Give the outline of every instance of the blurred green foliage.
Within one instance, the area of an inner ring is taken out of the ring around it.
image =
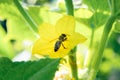
[[[11,59],[13,59],[16,55],[19,52],[24,49],[24,46],[22,45],[25,40],[29,40],[32,42],[33,42],[37,39],[36,37],[30,29],[28,23],[27,25],[24,19],[14,4],[12,0],[0,0],[0,20],[7,20],[7,24],[6,22],[7,28],[7,34],[4,28],[3,28],[1,23],[0,25],[0,56],[3,57],[3,56],[8,57]],[[92,50],[96,50],[98,46],[100,38],[102,33],[103,27],[108,18],[110,14],[110,9],[108,4],[108,0],[102,0],[104,1],[98,0],[90,0],[92,1],[87,0],[83,0],[82,3],[82,4],[87,5],[88,8],[80,8],[75,10],[76,26],[76,31],[82,33],[80,34],[84,34],[88,39],[86,43],[85,42],[86,46],[89,46],[90,44],[91,39],[93,42],[92,48],[95,48]],[[111,32],[111,34],[109,38],[108,43],[105,50],[102,63],[101,64],[99,72],[98,72],[96,80],[118,80],[120,79],[118,75],[116,74],[119,74],[120,76],[120,62],[119,64],[120,58],[120,30],[119,13],[118,16],[118,20],[114,23],[114,27]],[[28,71],[33,72],[30,70],[36,69],[35,71],[39,69],[37,68],[41,68],[41,65],[38,64],[43,64],[42,68],[43,67],[47,65],[47,63],[51,62],[51,64],[48,64],[47,68],[44,68],[49,71],[50,79],[53,77],[53,74],[51,74],[51,71],[55,72],[57,68],[57,66],[59,62],[58,60],[47,60],[48,62],[42,60],[43,62],[40,61],[36,62],[27,62],[29,63],[22,62],[18,63],[14,63],[10,60],[8,59],[4,59],[6,60],[0,58],[0,68],[1,72],[0,76],[5,76],[5,78],[3,79],[0,77],[1,80],[6,80],[9,76],[9,80],[15,80],[19,78],[20,77],[18,76],[15,77],[19,77],[15,79],[12,78],[16,75],[13,76],[13,74],[18,74],[22,75],[22,71],[24,71],[24,69],[27,69]],[[49,7],[43,6],[45,2],[39,3],[41,1],[37,0],[36,4],[40,6],[34,6],[22,5],[36,23],[38,25],[39,25],[43,22],[48,22],[54,24],[56,20],[57,20],[63,15],[66,13],[65,10],[64,4],[60,3],[58,6],[59,9],[57,10],[53,10],[51,11]],[[39,71],[35,76],[30,79],[35,80],[34,78],[37,77],[42,74],[46,74]],[[114,5],[114,7],[116,7],[115,11],[117,14],[120,10],[118,6],[120,5]],[[23,78],[27,80],[28,78],[32,73],[30,74],[24,74],[24,75],[28,76]],[[116,79],[112,79],[111,76],[113,76],[115,75]],[[8,70],[12,70],[14,72],[7,72]],[[15,41],[14,44],[12,43],[11,42],[11,41]],[[110,4],[112,0],[109,0]],[[115,3],[120,3],[119,1]],[[93,35],[94,36],[92,38],[91,35]],[[9,75],[4,75],[7,73]],[[24,3],[24,1],[26,2],[27,1],[23,0]],[[21,72],[19,72],[20,70],[21,68]],[[50,0],[45,0],[48,1]]]
[[[54,76],[55,72],[56,71],[58,67],[57,66],[59,63],[60,59],[43,59],[36,61],[30,61],[26,63],[27,62],[13,62],[9,59],[5,57],[1,58],[0,59],[0,66],[1,64],[0,69],[0,80],[17,80],[15,79],[20,80],[52,80]]]

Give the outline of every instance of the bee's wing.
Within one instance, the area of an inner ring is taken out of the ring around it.
[[[55,44],[58,39],[59,38],[57,38],[51,40],[48,42],[52,43],[50,42],[55,42]]]

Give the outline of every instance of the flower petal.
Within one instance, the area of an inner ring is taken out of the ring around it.
[[[39,29],[40,39],[37,40],[34,45],[32,51],[33,54],[37,54],[45,56],[48,56],[52,58],[58,58],[66,56],[72,48],[76,46],[76,45],[85,41],[87,39],[82,35],[80,34],[75,32],[75,22],[74,17],[70,16],[66,16],[68,15],[65,16],[59,20],[58,21],[56,25],[55,24],[55,28],[53,25],[47,23],[43,23],[40,27]],[[62,34],[65,34],[67,36],[67,40],[62,41],[60,37],[60,40],[58,40],[60,35]],[[54,51],[55,45],[57,41],[61,42],[57,45],[60,45],[57,51]]]
[[[39,28],[39,34],[42,39],[49,41],[52,39],[56,39],[57,38],[57,34],[55,30],[55,27],[52,25],[48,23],[43,23]]]
[[[78,33],[73,33],[73,35],[69,36],[68,34],[68,39],[66,41],[62,42],[62,43],[59,49],[57,49],[59,50],[55,52],[54,50],[55,44],[57,40],[49,41],[44,40],[41,38],[35,42],[34,46],[33,47],[32,52],[33,54],[37,54],[45,56],[49,56],[51,58],[58,58],[66,56],[70,50],[78,44],[84,42],[86,39],[84,36]],[[63,43],[64,47],[62,45]]]
[[[80,43],[83,43],[86,39],[82,34],[76,33],[76,32],[71,35],[68,35],[67,40],[66,41],[62,42],[63,45],[64,45],[64,47],[61,44],[60,49],[57,52],[53,52],[49,54],[51,58],[60,58],[60,57],[63,57],[66,56],[69,52],[73,48],[78,44]],[[65,48],[64,48],[65,47]]]
[[[68,54],[68,53],[70,49],[64,49],[62,45],[60,47],[58,50],[59,51],[56,51],[55,53],[54,48],[56,41],[49,42],[41,39],[40,39],[36,41],[32,49],[32,53],[35,54],[43,55],[44,56],[48,56],[52,58],[58,58],[63,57]]]
[[[50,48],[52,48],[51,44],[49,43],[48,45],[48,41],[46,41],[42,39],[38,39],[35,43],[32,49],[32,53],[35,54],[46,55],[50,55],[48,53],[50,52]]]
[[[83,35],[76,32],[72,34],[70,38],[69,43],[72,43],[73,46],[77,46],[76,45],[84,42],[84,40],[85,42],[87,38],[83,36]]]
[[[72,34],[75,30],[75,20],[73,16],[70,16],[66,15],[64,16],[60,19],[58,20],[55,26],[56,30],[58,33],[59,34],[63,34],[61,33],[68,34]]]

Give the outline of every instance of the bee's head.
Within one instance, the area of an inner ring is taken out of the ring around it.
[[[66,34],[61,34],[61,36],[66,37]]]

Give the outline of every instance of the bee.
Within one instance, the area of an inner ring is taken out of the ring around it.
[[[66,49],[63,43],[63,42],[67,40],[66,34],[61,34],[55,44],[54,49],[55,52],[58,51],[61,46],[62,45],[64,49]]]

